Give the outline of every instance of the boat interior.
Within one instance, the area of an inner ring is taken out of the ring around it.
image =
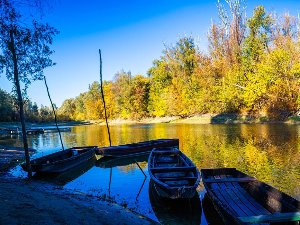
[[[187,159],[184,155],[180,154],[180,151],[172,151],[169,149],[164,148],[164,150],[154,151],[152,152],[153,156],[152,161],[153,166],[151,170],[155,177],[161,181],[171,186],[176,186],[183,185],[190,186],[194,185],[197,179],[197,175],[196,168],[191,161]]]

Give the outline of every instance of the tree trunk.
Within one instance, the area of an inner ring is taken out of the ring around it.
[[[25,153],[26,163],[26,165],[28,173],[28,177],[31,181],[32,176],[32,172],[31,167],[29,154],[28,147],[27,135],[26,131],[25,118],[23,105],[23,101],[21,91],[19,79],[18,66],[17,62],[17,58],[15,50],[14,37],[13,31],[10,31],[11,45],[11,51],[13,56],[14,70],[14,83],[16,87],[18,99],[19,104],[20,116],[22,127],[23,141]]]

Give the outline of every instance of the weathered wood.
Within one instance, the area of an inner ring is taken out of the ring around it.
[[[251,210],[256,214],[254,215],[259,215],[263,214],[265,215],[272,214],[268,211],[257,202],[256,202],[250,194],[243,189],[242,188],[236,189],[236,188],[231,190],[241,199],[243,199],[243,203],[246,205],[247,205],[251,206]]]
[[[160,177],[159,179],[162,181],[172,181],[181,180],[185,180],[196,181],[197,179],[197,177]]]
[[[208,183],[219,183],[234,182],[249,182],[254,181],[257,179],[250,177],[248,178],[232,178],[216,179],[206,179],[205,182]]]
[[[152,173],[170,172],[191,172],[196,170],[196,167],[194,166],[190,166],[192,167],[163,167],[153,168],[151,169]]]
[[[269,215],[247,216],[249,217],[237,217],[242,221],[248,223],[268,223],[283,222],[296,221],[300,221],[300,212],[291,212],[289,213],[277,213]]]

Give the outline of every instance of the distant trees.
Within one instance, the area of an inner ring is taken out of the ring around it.
[[[11,95],[0,89],[0,120],[3,122],[10,122],[15,120],[15,108],[13,98]]]
[[[18,106],[16,102],[16,100],[14,96],[0,89],[0,122],[19,122],[20,120],[20,116],[18,110]],[[41,105],[40,109],[35,102],[33,103],[29,100],[28,100],[24,102],[24,111],[26,115],[26,121],[34,123],[39,122],[53,122],[54,120],[53,110],[46,106]],[[60,115],[59,119],[62,120],[69,120],[64,117]]]

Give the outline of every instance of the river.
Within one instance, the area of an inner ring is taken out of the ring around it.
[[[299,200],[300,188],[300,168],[299,164],[300,154],[300,126],[287,124],[164,124],[126,124],[110,126],[112,145],[118,145],[163,138],[179,138],[179,148],[195,163],[199,170],[205,168],[234,167],[273,186]],[[152,219],[167,224],[220,224],[218,216],[212,207],[202,183],[198,187],[198,198],[188,201],[163,201],[152,192],[151,184],[147,170],[147,156],[136,158],[147,176],[146,178],[132,159],[116,160],[93,159],[70,171],[54,176],[49,176],[47,180],[61,187],[85,194],[116,202]],[[106,126],[97,125],[71,127],[71,132],[62,132],[63,143],[65,148],[76,146],[109,146],[109,141]],[[37,149],[38,153],[32,156],[33,158],[48,154],[62,149],[59,138],[58,133],[44,133],[46,134],[28,135],[29,147]],[[22,139],[18,136],[1,135],[0,140],[0,145],[5,145],[22,147]],[[26,176],[18,165],[11,173],[16,176]],[[46,179],[40,177],[35,174],[35,179]]]

